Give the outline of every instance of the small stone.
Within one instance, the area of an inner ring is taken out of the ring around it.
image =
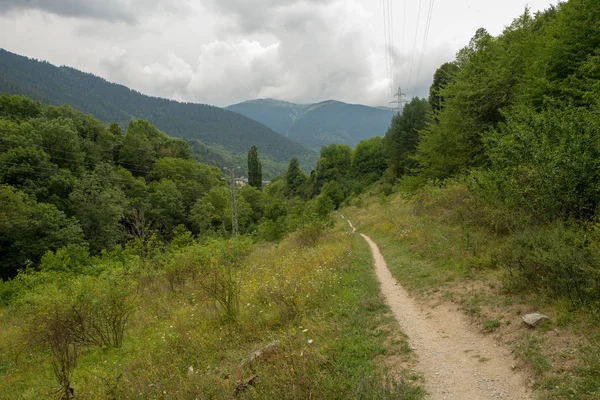
[[[532,327],[534,327],[546,320],[549,320],[549,317],[538,313],[529,313],[531,314],[526,314],[522,316],[523,321],[528,325]]]

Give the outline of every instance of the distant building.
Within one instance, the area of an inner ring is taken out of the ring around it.
[[[242,186],[242,187],[248,184],[248,178],[244,177],[240,177],[235,179],[237,187],[238,186]]]

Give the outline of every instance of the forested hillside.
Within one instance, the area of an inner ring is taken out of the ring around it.
[[[145,119],[171,136],[200,142],[195,145],[198,149],[201,160],[221,166],[229,161],[229,166],[239,161],[239,155],[244,155],[253,143],[260,148],[267,163],[266,174],[273,176],[286,170],[284,164],[294,157],[298,157],[306,171],[314,167],[316,156],[312,151],[278,134],[260,123],[235,113],[212,106],[180,102],[147,96],[121,85],[113,84],[99,77],[67,67],[56,67],[49,63],[26,58],[0,49],[0,92],[24,95],[48,105],[58,105],[67,104],[86,113],[90,113],[105,123],[116,122],[124,129],[131,119]]]
[[[597,399],[600,392],[600,351],[597,319],[600,301],[600,237],[598,228],[600,199],[600,2],[593,0],[570,0],[539,13],[524,12],[496,37],[480,28],[467,46],[458,52],[456,59],[439,67],[435,74],[428,99],[414,99],[393,120],[383,142],[387,168],[373,194],[356,197],[343,212],[360,229],[375,237],[385,247],[383,252],[402,283],[438,302],[453,301],[468,314],[474,324],[508,344],[517,360],[516,367],[530,372],[532,385],[541,399]],[[523,328],[521,315],[535,311],[550,317],[541,328]]]
[[[526,293],[548,303],[566,304],[568,309],[596,315],[600,301],[600,238],[598,229],[600,197],[600,3],[594,0],[572,0],[535,14],[526,11],[495,37],[480,28],[468,45],[458,52],[456,60],[442,65],[435,74],[428,99],[413,98],[394,119],[383,140],[376,138],[360,142],[354,151],[342,144],[323,147],[315,170],[307,179],[309,196],[328,196],[336,206],[353,205],[369,216],[374,198],[361,196],[365,189],[377,193],[384,220],[369,219],[375,231],[392,234],[392,240],[422,251],[423,257],[444,268],[456,268],[458,274],[487,269],[504,271],[503,289],[511,293]],[[399,213],[413,213],[394,222],[394,209],[387,206],[393,201]],[[600,354],[600,349],[593,347],[594,354]]]
[[[124,133],[118,124],[107,125],[68,106],[44,106],[26,97],[3,94],[0,98],[0,186],[2,192],[0,238],[1,277],[10,278],[27,266],[36,268],[48,251],[95,255],[135,241],[145,242],[152,238],[167,242],[182,234],[204,237],[229,235],[232,229],[231,190],[221,170],[193,160],[191,147],[184,140],[171,138],[145,120],[132,120]],[[253,184],[242,187],[236,193],[237,213],[240,234],[252,233],[265,240],[276,240],[307,221],[327,221],[326,215],[361,185],[369,184],[383,171],[381,138],[374,138],[358,146],[355,152],[345,145],[333,145],[323,148],[316,170],[308,176],[301,170],[297,157],[292,159],[284,176],[260,191],[263,159],[259,148],[252,145]]]
[[[436,72],[428,101],[416,99],[406,106],[403,114],[395,117],[385,139],[385,148],[389,157],[387,179],[393,183],[399,179],[399,190],[421,193],[424,188],[439,187],[461,192],[466,198],[456,199],[457,203],[469,202],[469,211],[461,215],[464,222],[476,229],[488,229],[492,235],[507,235],[508,243],[493,260],[511,271],[515,284],[567,298],[579,305],[600,302],[600,287],[595,277],[600,267],[600,257],[596,227],[600,202],[600,70],[600,3],[593,0],[572,0],[534,15],[527,11],[515,20],[496,38],[480,28],[468,45],[459,52],[455,61],[442,65]]]
[[[59,391],[62,398],[340,398],[423,399],[422,379],[411,370],[413,348],[391,322],[372,272],[371,259],[359,236],[332,229],[336,209],[379,243],[392,275],[425,307],[463,309],[468,325],[510,350],[515,362],[504,367],[529,377],[523,387],[532,398],[597,400],[600,392],[600,66],[600,1],[570,0],[533,15],[527,9],[496,37],[481,28],[452,61],[438,67],[427,99],[414,98],[392,120],[385,136],[360,140],[355,147],[337,143],[321,146],[315,168],[307,175],[296,156],[286,160],[287,172],[263,187],[260,177],[265,159],[259,142],[242,147],[253,185],[232,186],[221,170],[193,160],[192,150],[210,152],[205,144],[172,138],[148,122],[123,114],[128,127],[105,123],[66,106],[46,106],[28,98],[2,94],[0,104],[0,399],[53,397]],[[21,61],[28,90],[50,91],[27,68],[45,68],[56,75],[79,76],[87,83],[99,81],[72,70],[1,54]],[[266,114],[273,126],[284,126],[295,105],[279,103],[282,113]],[[476,347],[455,349],[488,365],[498,362]],[[131,93],[103,106],[144,99],[155,105],[172,103]],[[544,314],[539,324],[525,325],[524,313]],[[392,363],[410,370],[386,375],[385,366]],[[192,115],[197,106],[177,104]],[[1,83],[8,69],[0,63]],[[184,125],[195,120],[183,113]],[[308,121],[307,132],[317,129]]]
[[[296,142],[318,151],[323,146],[331,144],[344,144],[353,147],[362,140],[377,136],[383,136],[389,126],[393,114],[391,110],[376,108],[355,104],[349,104],[337,101],[326,101],[314,104],[303,105],[269,99],[261,99],[244,102],[227,107],[229,110],[237,112],[262,123]]]
[[[301,397],[351,397],[357,393],[380,398],[422,399],[423,392],[415,375],[387,386],[385,372],[374,359],[408,345],[376,330],[382,304],[365,248],[359,248],[360,256],[353,260],[354,247],[348,234],[333,231],[330,213],[347,195],[338,185],[327,182],[339,175],[358,181],[366,157],[353,158],[349,146],[324,148],[318,173],[307,178],[293,157],[284,176],[261,190],[261,149],[251,146],[247,160],[252,179],[249,186],[232,186],[219,169],[193,160],[190,146],[185,141],[169,137],[145,120],[131,120],[124,133],[118,124],[107,125],[68,106],[44,106],[28,98],[2,94],[0,104],[0,399],[14,399],[24,395],[42,398],[149,398],[169,396],[176,398],[285,398],[292,389]],[[267,362],[247,356],[260,349]],[[381,150],[381,137],[372,148]]]

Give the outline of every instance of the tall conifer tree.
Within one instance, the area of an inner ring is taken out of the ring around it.
[[[248,156],[248,184],[261,190],[262,184],[262,164],[258,156],[258,148],[254,144],[249,151]]]

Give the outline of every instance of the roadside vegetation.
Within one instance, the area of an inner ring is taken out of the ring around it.
[[[12,297],[9,305],[1,309],[2,326],[0,342],[0,399],[51,398],[155,398],[319,398],[420,399],[423,393],[417,377],[403,371],[389,371],[381,360],[391,356],[411,358],[405,340],[389,328],[395,324],[379,294],[368,249],[362,242],[353,243],[350,235],[340,230],[328,230],[307,241],[307,232],[300,230],[276,245],[269,243],[254,245],[247,239],[217,239],[202,243],[177,236],[169,246],[161,250],[130,247],[84,261],[86,267],[79,273],[55,270],[56,255],[44,257],[40,272],[23,273],[11,282]]]
[[[534,15],[527,10],[495,38],[481,28],[454,60],[436,71],[428,99],[413,98],[394,119],[385,137],[361,141],[355,148],[334,144],[322,148],[315,168],[307,177],[296,158],[291,160],[286,173],[261,189],[259,149],[251,149],[249,167],[254,185],[238,189],[237,208],[240,236],[232,234],[232,189],[220,170],[192,160],[189,144],[169,137],[144,121],[131,121],[124,136],[117,124],[106,126],[67,107],[45,107],[24,97],[0,96],[0,301],[0,396],[11,398],[59,397],[142,398],[420,398],[419,378],[408,371],[387,371],[385,357],[397,356],[410,366],[410,353],[403,338],[391,336],[389,315],[377,291],[366,246],[335,229],[331,212],[338,209],[378,242],[392,272],[406,287],[433,307],[441,301],[455,301],[484,331],[509,345],[542,399],[597,399],[600,395],[600,216],[600,26],[600,3],[595,0],[571,0]],[[548,315],[550,320],[534,329],[525,327],[520,316],[533,310]]]
[[[143,120],[131,121],[124,136],[117,124],[105,125],[68,107],[44,106],[25,97],[2,95],[0,99],[0,284],[0,399],[146,398],[321,398],[418,399],[424,397],[418,375],[387,362],[390,356],[411,363],[411,354],[379,294],[367,247],[353,242],[348,232],[335,231],[331,213],[347,195],[332,179],[337,172],[356,180],[358,168],[353,169],[352,151],[346,146],[339,147],[346,157],[337,164],[321,161],[318,174],[304,175],[296,158],[290,161],[287,173],[262,188],[262,164],[255,145],[249,151],[248,166],[250,185],[236,187],[234,212],[231,180],[218,169],[192,160],[188,142],[173,139]]]
[[[520,361],[513,367],[529,370],[532,385],[542,399],[596,399],[600,394],[600,331],[597,323],[600,306],[600,239],[598,225],[598,158],[600,131],[600,76],[598,66],[600,4],[589,0],[571,0],[534,15],[527,10],[495,38],[481,28],[453,62],[442,65],[436,72],[428,100],[414,98],[394,120],[383,142],[388,167],[375,186],[344,201],[343,214],[377,241],[395,277],[432,307],[443,300],[456,302],[485,332],[508,344]],[[541,312],[551,319],[534,329],[525,325],[520,316],[530,312]]]

